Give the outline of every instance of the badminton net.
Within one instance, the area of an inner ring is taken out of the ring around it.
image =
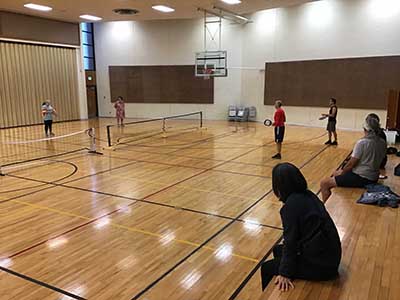
[[[115,146],[122,144],[133,144],[137,142],[152,138],[166,138],[184,133],[192,130],[196,130],[201,128],[203,124],[203,113],[200,111],[184,114],[150,119],[125,123],[124,126],[111,125],[107,125],[108,147]]]
[[[2,130],[0,133],[0,174],[4,175],[6,172],[29,165],[43,163],[43,161],[49,161],[53,160],[57,157],[82,151],[96,152],[96,143],[95,132],[93,128],[86,129],[58,136],[43,138],[41,133],[36,132],[29,127],[22,127],[24,128]]]

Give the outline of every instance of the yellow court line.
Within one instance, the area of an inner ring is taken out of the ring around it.
[[[209,193],[227,196],[235,198],[239,198],[245,200],[255,200],[252,198],[239,195],[234,195],[222,192],[214,191],[207,190],[190,187],[183,186],[179,185],[174,185],[169,188],[178,188],[183,189],[196,191]],[[152,181],[134,178],[134,180],[145,183],[151,183],[161,185],[170,184],[172,183],[165,183],[157,181]],[[119,178],[126,180],[127,178],[120,175],[113,175],[114,177]],[[205,168],[204,171],[206,170]],[[213,170],[208,170],[211,171]]]
[[[44,210],[67,216],[74,217],[87,221],[91,221],[93,219],[73,213],[44,206],[30,203],[18,200],[10,200],[10,202],[28,206],[35,209]],[[159,238],[164,238],[164,236],[160,234],[140,229],[133,227],[123,225],[112,222],[110,222],[110,226],[115,228],[124,229],[128,231],[139,233]],[[201,244],[181,239],[171,239],[171,241],[195,247],[200,247]],[[241,259],[258,263],[257,259],[237,254],[233,253],[230,255]],[[204,249],[215,252],[218,249],[208,246],[203,246]]]

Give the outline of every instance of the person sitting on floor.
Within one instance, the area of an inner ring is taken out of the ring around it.
[[[336,227],[324,205],[314,193],[308,190],[306,180],[300,170],[291,163],[284,163],[276,165],[272,172],[273,192],[284,203],[280,211],[283,227],[283,245],[278,245],[273,248],[274,259],[263,263],[261,267],[262,285],[263,291],[274,276],[278,275],[275,281],[281,291],[287,291],[294,286],[291,280],[296,279],[322,281],[334,279],[338,276],[338,269],[341,258],[341,243]]]
[[[387,138],[385,132],[383,128],[380,128],[377,135],[382,138],[385,142],[387,142]],[[388,159],[387,156],[386,154],[380,166],[380,169],[385,169],[387,162]],[[374,113],[370,113],[367,117],[368,118],[375,118],[380,124],[380,119],[378,115]]]
[[[332,177],[321,180],[321,192],[323,201],[326,201],[330,197],[332,188],[337,187],[344,187],[363,188],[367,185],[378,181],[380,172],[380,168],[386,154],[386,150],[387,146],[385,141],[379,136],[381,129],[379,122],[377,119],[368,115],[365,121],[364,128],[364,137],[357,142],[354,148],[350,159],[346,164],[344,168],[335,172]]]

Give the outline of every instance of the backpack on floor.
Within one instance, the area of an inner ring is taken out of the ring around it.
[[[395,167],[394,171],[394,175],[396,176],[400,176],[400,164],[399,164]]]

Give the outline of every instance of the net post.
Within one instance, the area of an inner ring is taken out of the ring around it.
[[[111,147],[112,145],[111,140],[110,125],[107,125],[107,133],[108,147]]]
[[[200,128],[204,127],[203,126],[203,113],[204,112],[200,111]]]
[[[90,138],[90,144],[89,153],[94,154],[98,154],[102,155],[103,153],[97,151],[96,145],[96,141],[95,130],[94,128],[89,128],[88,130],[88,134]]]

